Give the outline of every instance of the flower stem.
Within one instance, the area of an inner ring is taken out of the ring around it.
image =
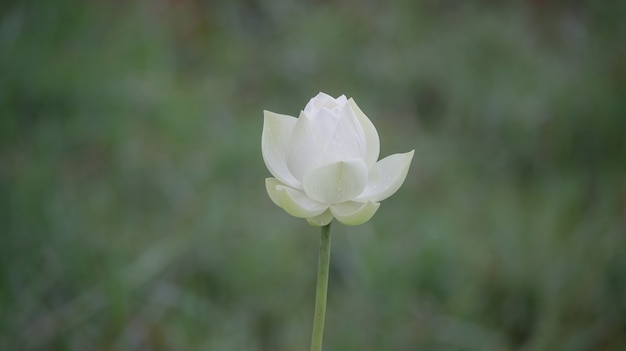
[[[330,251],[330,222],[329,224],[321,228],[321,235],[318,268],[316,292],[316,297],[312,336],[311,347],[311,351],[322,351],[322,346],[326,308],[327,292],[329,271]]]

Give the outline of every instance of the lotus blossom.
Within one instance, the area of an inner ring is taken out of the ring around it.
[[[264,162],[273,177],[266,178],[266,188],[271,200],[289,214],[299,218],[305,218],[311,225],[322,226],[329,224],[333,218],[347,225],[357,225],[367,222],[379,208],[380,202],[394,194],[403,183],[407,175],[414,151],[389,156],[378,161],[380,148],[378,132],[367,116],[362,112],[353,99],[342,95],[336,99],[322,92],[311,99],[297,118],[264,110],[264,125],[262,135],[262,153]]]

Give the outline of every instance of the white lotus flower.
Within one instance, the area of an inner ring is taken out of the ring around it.
[[[389,156],[377,162],[380,148],[377,130],[365,114],[361,111],[352,98],[348,99],[343,95],[336,99],[324,93],[320,93],[310,101],[297,118],[264,110],[264,126],[262,134],[262,152],[264,161],[273,178],[266,178],[266,189],[272,201],[292,216],[304,218],[312,225],[320,226],[327,225],[334,218],[347,225],[357,225],[368,221],[378,209],[381,201],[393,195],[404,182],[415,150]]]

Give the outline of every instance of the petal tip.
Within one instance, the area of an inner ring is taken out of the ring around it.
[[[374,168],[370,173],[370,178],[366,187],[363,193],[357,197],[356,201],[371,201],[378,202],[386,199],[391,196],[399,189],[406,179],[414,153],[414,150],[408,152],[395,154],[389,156],[377,162]]]

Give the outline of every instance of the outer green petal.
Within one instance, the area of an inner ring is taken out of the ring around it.
[[[269,111],[264,111],[264,123],[262,135],[262,151],[263,159],[267,167],[271,174],[283,183],[296,188],[301,188],[301,183],[292,174],[287,166],[287,156],[288,144],[297,121],[295,117],[277,114]]]
[[[312,170],[305,175],[303,181],[303,187],[305,192],[310,198],[326,204],[334,204],[344,202],[352,199],[362,193],[367,181],[367,169],[365,163],[362,159],[351,159],[353,160],[342,161],[322,166]]]
[[[306,219],[309,224],[313,226],[324,226],[330,223],[334,217],[330,211],[331,210],[326,210],[325,212],[318,216],[313,218],[308,218]]]
[[[359,201],[368,201],[379,202],[389,197],[395,193],[403,183],[407,175],[414,152],[414,150],[407,153],[391,155],[379,161],[369,172],[367,185],[364,191],[354,200]]]
[[[370,220],[380,206],[380,203],[375,203],[370,201],[363,203],[350,201],[339,204],[333,205],[329,208],[335,218],[342,223],[348,225],[357,225],[362,224]]]
[[[372,168],[378,159],[380,150],[380,143],[378,133],[375,127],[368,117],[365,115],[352,98],[351,97],[348,101],[360,123],[365,136],[366,144],[366,156],[365,158],[368,169]]]
[[[295,217],[304,218],[313,218],[319,216],[327,210],[328,205],[319,202],[311,199],[302,192],[298,190],[289,187],[283,184],[275,178],[266,178],[266,189],[271,200],[278,206],[284,209],[289,214]]]

